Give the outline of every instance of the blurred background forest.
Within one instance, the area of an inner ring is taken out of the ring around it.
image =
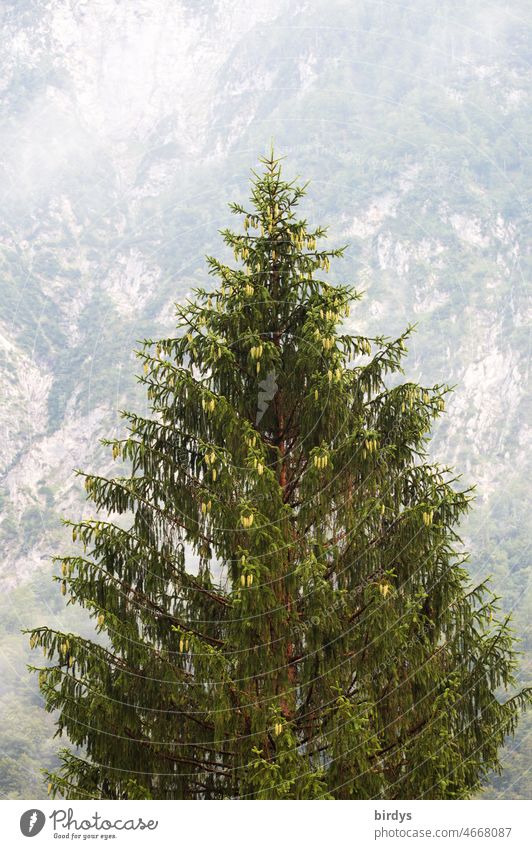
[[[221,254],[218,230],[230,222],[226,202],[246,198],[250,170],[273,138],[277,151],[287,156],[286,172],[312,181],[304,208],[310,220],[330,225],[330,244],[350,246],[332,273],[367,293],[351,314],[351,330],[392,335],[414,320],[418,325],[407,362],[407,377],[427,383],[446,381],[456,387],[446,415],[431,444],[431,454],[462,471],[464,484],[477,484],[477,505],[462,530],[475,582],[491,573],[504,610],[511,610],[523,652],[520,680],[526,680],[531,658],[529,565],[530,513],[525,502],[530,478],[529,328],[527,313],[529,178],[525,136],[530,116],[530,32],[526,2],[352,0],[219,0],[49,0],[1,0],[0,159],[3,193],[0,227],[0,376],[3,402],[0,408],[1,677],[0,792],[4,798],[44,798],[39,768],[54,764],[53,718],[43,712],[36,680],[25,672],[31,652],[19,629],[43,623],[87,629],[76,609],[66,609],[53,581],[51,557],[72,545],[60,517],[78,518],[86,508],[74,467],[109,472],[110,459],[97,440],[120,433],[119,408],[145,405],[135,381],[135,340],[172,331],[173,303],[206,279],[204,254]],[[503,755],[504,774],[492,778],[482,798],[531,798],[532,719],[525,719]]]

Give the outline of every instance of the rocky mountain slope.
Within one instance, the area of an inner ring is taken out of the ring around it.
[[[389,0],[295,0],[165,2],[146,0],[4,0],[1,7],[0,91],[4,117],[0,130],[0,164],[4,193],[0,229],[0,378],[4,402],[0,408],[1,538],[6,639],[3,659],[6,709],[24,703],[33,732],[15,746],[9,723],[4,733],[5,795],[37,794],[30,767],[16,767],[17,751],[38,762],[51,751],[37,696],[25,673],[26,651],[17,630],[41,620],[47,608],[62,617],[50,579],[50,555],[68,544],[59,518],[85,509],[73,467],[106,469],[110,461],[96,441],[120,430],[119,407],[145,404],[134,380],[136,339],[172,330],[172,304],[205,277],[204,254],[220,252],[218,229],[229,222],[226,200],[244,198],[250,169],[272,140],[287,157],[287,171],[312,181],[306,207],[309,217],[330,224],[330,241],[350,244],[344,261],[333,271],[368,293],[352,315],[353,328],[392,335],[413,320],[419,324],[409,352],[408,376],[457,385],[445,419],[434,439],[433,451],[478,485],[478,506],[464,530],[475,579],[492,572],[529,650],[526,486],[530,475],[527,379],[529,374],[526,285],[528,275],[526,122],[531,109],[525,4],[432,2],[410,6]],[[513,763],[490,794],[525,795],[526,728]]]

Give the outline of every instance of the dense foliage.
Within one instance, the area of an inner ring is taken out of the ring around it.
[[[351,286],[332,284],[327,277],[331,260],[343,252],[322,247],[325,229],[309,227],[296,209],[305,189],[282,179],[280,164],[271,154],[253,180],[251,206],[232,204],[232,211],[243,218],[243,231],[223,230],[224,243],[234,252],[236,267],[209,257],[209,268],[218,285],[178,307],[178,336],[147,343],[140,352],[151,415],[123,412],[130,432],[111,441],[114,455],[132,466],[124,477],[84,474],[86,491],[100,515],[71,524],[84,552],[59,558],[61,593],[90,612],[102,637],[97,641],[46,627],[31,630],[31,645],[45,650],[46,666],[36,667],[48,711],[57,711],[58,730],[80,750],[62,752],[62,768],[50,774],[50,792],[74,798],[465,798],[478,789],[489,770],[498,766],[498,750],[514,728],[527,694],[497,698],[514,683],[515,649],[507,619],[497,620],[496,601],[486,584],[470,587],[456,526],[469,505],[470,493],[455,488],[451,471],[429,461],[424,447],[433,421],[444,410],[445,385],[427,387],[386,377],[399,375],[410,329],[395,339],[344,334],[340,325],[358,296]]]

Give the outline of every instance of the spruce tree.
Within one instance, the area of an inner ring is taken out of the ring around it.
[[[457,525],[471,503],[471,492],[458,489],[452,471],[428,460],[427,441],[432,422],[443,412],[447,386],[422,387],[399,377],[411,327],[397,339],[347,334],[341,328],[359,294],[349,285],[334,285],[328,277],[329,263],[345,249],[324,249],[325,228],[310,228],[297,210],[306,187],[284,180],[273,151],[253,174],[250,206],[229,205],[244,227],[221,232],[235,259],[235,267],[210,257],[206,260],[216,288],[196,289],[194,299],[178,305],[175,337],[144,341],[140,352],[150,414],[123,411],[125,436],[105,442],[125,464],[123,477],[79,473],[97,516],[70,524],[80,553],[56,558],[62,572],[54,576],[67,600],[86,609],[95,620],[95,640],[45,627],[31,631],[31,644],[44,650],[44,666],[36,667],[47,710],[56,712],[58,733],[71,741],[58,772],[48,775],[50,794],[71,798],[254,799],[353,799],[466,798],[479,788],[488,771],[499,768],[498,752],[529,696],[524,691],[510,697],[517,654],[508,619],[497,615],[497,600],[486,583],[471,587]]]

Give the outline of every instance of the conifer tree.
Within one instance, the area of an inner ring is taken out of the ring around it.
[[[144,343],[139,353],[151,414],[124,412],[125,436],[105,441],[126,466],[122,477],[80,473],[97,516],[70,524],[80,553],[58,557],[60,591],[95,618],[95,640],[41,626],[30,633],[31,645],[44,651],[43,666],[35,666],[47,709],[56,712],[58,734],[69,738],[59,771],[48,776],[50,794],[72,798],[289,799],[466,798],[480,787],[488,771],[499,768],[498,752],[529,696],[524,691],[510,697],[516,661],[515,644],[507,618],[498,618],[497,601],[486,583],[471,587],[456,525],[469,507],[471,492],[458,489],[452,471],[429,461],[426,444],[432,421],[442,414],[447,387],[397,381],[411,328],[397,339],[347,334],[341,328],[359,294],[349,285],[335,285],[328,279],[329,263],[345,249],[324,249],[325,228],[311,228],[297,210],[306,187],[284,180],[273,151],[253,175],[250,205],[230,204],[243,229],[221,231],[226,245],[234,252],[234,267],[209,256],[208,267],[217,284],[177,307],[177,335]]]

